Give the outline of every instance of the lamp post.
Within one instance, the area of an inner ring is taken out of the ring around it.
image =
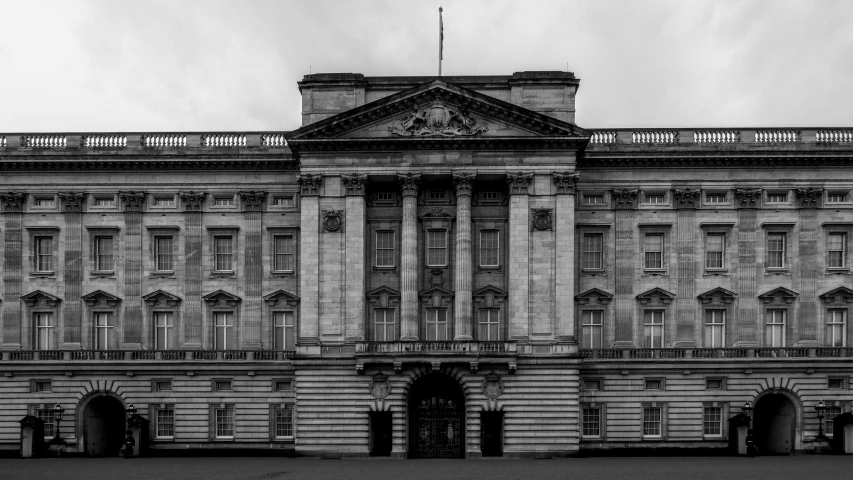
[[[64,408],[59,404],[55,404],[53,409],[54,425],[55,434],[52,442],[58,444],[62,443],[60,436],[60,422],[62,419]]]
[[[753,407],[750,401],[747,401],[741,408],[743,413],[748,417],[747,434],[745,441],[748,456],[754,456],[756,452],[754,441],[754,438],[752,426],[752,419],[751,414],[753,410]]]
[[[128,428],[130,428],[130,423],[129,423],[132,416],[136,414],[137,410],[135,406],[131,403],[126,407],[127,420],[128,422]]]
[[[133,454],[133,448],[135,444],[135,441],[133,437],[131,426],[131,421],[132,417],[136,414],[137,410],[135,406],[131,403],[126,407],[127,421],[127,425],[126,436],[124,442],[125,449],[124,452],[125,458],[131,458]]]
[[[823,428],[823,424],[824,414],[826,406],[821,399],[815,407],[815,408],[819,422],[819,431],[817,437],[818,440],[821,440],[825,438]]]

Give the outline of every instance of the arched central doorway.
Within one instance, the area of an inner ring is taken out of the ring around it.
[[[789,397],[780,393],[771,393],[759,398],[754,408],[754,433],[756,445],[759,454],[765,455],[780,454],[791,454],[795,446],[796,407]]]
[[[463,390],[453,378],[443,374],[433,373],[420,378],[412,385],[409,396],[410,442],[409,457],[414,458],[464,458],[465,404]]]
[[[123,444],[125,428],[125,410],[121,401],[113,396],[109,395],[98,395],[90,399],[85,405],[83,413],[83,421],[85,448],[86,453],[90,456],[118,456]]]

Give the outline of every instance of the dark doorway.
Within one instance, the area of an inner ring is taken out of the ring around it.
[[[481,452],[484,457],[497,457],[502,456],[502,449],[503,437],[502,433],[503,419],[503,412],[495,411],[483,411],[481,414]]]
[[[392,447],[392,412],[370,412],[369,422],[370,424],[370,456],[374,456],[378,457],[391,455]]]
[[[446,375],[434,373],[426,375],[415,382],[412,387],[409,399],[410,425],[410,458],[464,458],[465,403],[461,388],[454,379]]]
[[[105,395],[96,397],[89,401],[84,412],[85,430],[85,441],[86,453],[91,456],[118,456],[119,452],[123,445],[125,426],[125,412],[122,403],[112,396]]]
[[[789,398],[782,394],[769,394],[759,399],[754,408],[754,433],[756,445],[759,454],[764,455],[780,454],[785,455],[791,454],[794,448],[794,442],[796,413],[795,406]]]

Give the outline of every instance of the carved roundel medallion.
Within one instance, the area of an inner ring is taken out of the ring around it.
[[[503,394],[504,386],[499,375],[493,371],[487,375],[482,385],[482,390],[484,395],[491,400],[494,400]]]
[[[533,229],[540,231],[550,230],[552,227],[552,209],[533,209],[532,212],[533,216],[532,223]]]
[[[324,230],[331,232],[336,232],[341,230],[343,223],[342,216],[343,212],[338,210],[323,211],[323,222],[322,222]]]
[[[391,388],[389,378],[390,377],[380,372],[373,375],[372,381],[370,385],[370,393],[373,398],[382,400],[387,397],[390,393]]]

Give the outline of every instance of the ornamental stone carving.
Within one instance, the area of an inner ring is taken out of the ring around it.
[[[63,210],[66,212],[81,212],[85,201],[85,193],[77,192],[67,192],[57,194],[63,206]]]
[[[24,193],[16,193],[10,192],[8,193],[0,194],[0,198],[2,199],[5,212],[22,212],[24,203],[26,198]]]
[[[263,210],[263,204],[268,193],[264,191],[242,191],[238,193],[242,200],[244,212],[259,212]]]
[[[398,182],[401,186],[403,196],[412,195],[417,195],[418,188],[421,180],[421,174],[416,174],[409,173],[405,174],[397,174]]]
[[[487,131],[486,127],[476,126],[476,120],[472,118],[466,109],[451,109],[437,96],[434,101],[426,108],[414,107],[410,113],[400,119],[400,127],[389,127],[388,131],[393,135],[412,137],[429,136],[444,136],[448,137],[463,136],[474,136]]]
[[[325,231],[332,232],[336,232],[340,231],[343,225],[343,210],[324,210],[322,224]]]
[[[533,173],[507,173],[507,179],[506,179],[509,189],[509,194],[521,194],[525,195],[528,194],[528,188],[533,179]]]
[[[367,175],[363,174],[341,174],[341,181],[345,187],[347,195],[365,195],[366,186],[368,179]]]
[[[624,189],[616,189],[611,191],[615,209],[631,209],[635,207],[635,203],[638,195],[638,190]]]
[[[552,230],[552,217],[553,209],[543,208],[539,208],[537,209],[531,209],[532,217],[532,229],[539,231]]]
[[[124,206],[125,211],[141,212],[144,208],[146,193],[144,192],[134,192],[120,192],[119,196]]]
[[[379,372],[374,374],[369,387],[370,395],[374,398],[380,400],[386,398],[390,394],[391,386],[388,375]]]
[[[684,188],[677,188],[672,190],[676,208],[681,209],[694,209],[698,207],[700,196],[700,192],[698,189]]]
[[[800,202],[800,208],[817,208],[819,201],[824,189],[822,188],[798,188],[796,191],[796,195]]]
[[[456,193],[457,196],[466,195],[471,195],[474,181],[476,176],[474,173],[466,172],[462,172],[460,173],[454,173],[452,177]]]
[[[419,214],[419,218],[442,218],[447,219],[456,217],[454,211],[450,209],[438,207],[432,207],[424,210]]]
[[[198,212],[202,210],[206,194],[205,192],[198,192],[191,191],[187,192],[180,192],[179,195],[184,203],[185,211]]]
[[[575,194],[580,174],[568,172],[554,172],[552,177],[557,190],[556,194]]]
[[[482,385],[482,391],[485,396],[491,400],[494,400],[501,396],[504,390],[504,386],[500,376],[495,372],[493,371],[486,375],[485,379]]]
[[[762,190],[759,188],[739,188],[735,190],[735,196],[739,202],[739,208],[757,208],[758,204],[757,203],[761,195]]]
[[[322,175],[316,174],[313,175],[309,174],[297,176],[297,182],[300,187],[300,194],[303,196],[314,196],[319,195],[319,189],[322,183]]]

